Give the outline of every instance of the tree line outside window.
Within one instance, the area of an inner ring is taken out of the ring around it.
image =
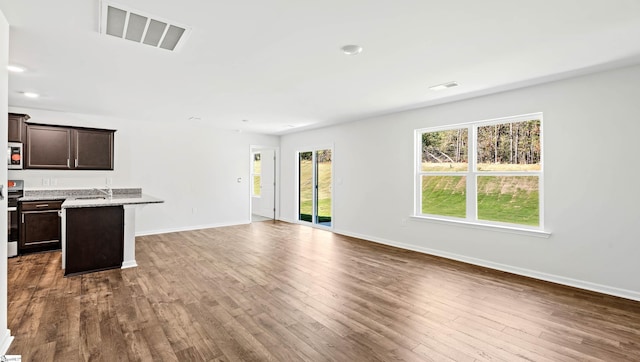
[[[541,144],[540,140],[541,128],[541,120],[532,120],[523,122],[513,122],[477,127],[477,161],[479,170],[497,168],[489,165],[528,165],[510,168],[515,169],[528,170],[539,169],[541,157]],[[469,133],[468,127],[448,130],[422,133],[422,157],[424,170],[445,170],[449,169],[464,170],[469,161],[468,142]]]

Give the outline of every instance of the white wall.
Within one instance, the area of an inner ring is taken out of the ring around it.
[[[0,149],[5,150],[7,145],[8,76],[7,72],[8,58],[9,24],[0,9]],[[4,355],[11,342],[10,332],[7,328],[8,319],[7,318],[7,233],[0,233],[0,336],[0,355]],[[6,167],[0,167],[0,182],[3,186],[3,194],[4,198],[0,203],[0,210],[6,210],[7,204],[6,198],[7,176],[7,172]],[[7,225],[7,212],[0,212],[0,225]]]
[[[143,206],[136,214],[136,231],[138,235],[211,226],[249,223],[250,198],[249,194],[250,144],[278,146],[279,137],[227,131],[213,128],[203,121],[195,122],[181,120],[174,123],[152,122],[82,114],[10,107],[10,111],[29,114],[31,118],[29,122],[115,129],[115,171],[85,171],[13,170],[8,172],[11,179],[25,179],[25,187],[32,188],[104,187],[107,178],[111,178],[113,187],[142,187],[144,193],[165,200],[164,204]],[[42,179],[48,179],[57,185],[46,187],[42,186]]]
[[[399,113],[281,137],[281,194],[282,220],[296,220],[295,192],[296,188],[295,151],[305,146],[334,143],[334,214],[335,231],[351,235],[571,285],[640,300],[640,241],[637,225],[640,220],[640,200],[637,142],[640,131],[640,65],[443,105]],[[535,112],[544,112],[544,151],[545,163],[544,196],[545,228],[553,233],[548,239],[411,219],[413,204],[413,129],[474,121]]]

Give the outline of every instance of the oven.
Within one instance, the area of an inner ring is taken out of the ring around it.
[[[23,180],[8,180],[8,194],[7,198],[8,214],[7,220],[8,238],[8,256],[11,257],[18,255],[19,226],[19,220],[17,208],[18,204],[18,199],[23,196],[24,184]]]

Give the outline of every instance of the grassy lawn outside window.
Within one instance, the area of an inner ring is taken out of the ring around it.
[[[444,127],[427,128],[416,130],[416,216],[432,217],[480,224],[513,226],[537,229],[543,229],[542,190],[542,113],[511,117]]]

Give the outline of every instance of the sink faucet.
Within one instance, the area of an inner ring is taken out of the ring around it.
[[[105,195],[110,199],[114,198],[113,197],[113,191],[110,186],[107,185],[106,187],[106,191],[101,189],[95,188],[93,189],[97,191]]]

